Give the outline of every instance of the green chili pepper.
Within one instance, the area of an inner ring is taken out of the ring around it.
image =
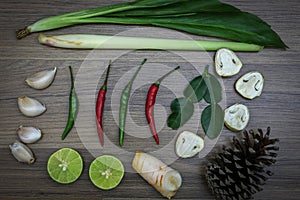
[[[65,129],[62,135],[62,140],[64,140],[72,128],[74,124],[75,119],[78,108],[78,100],[75,92],[74,83],[73,75],[71,66],[69,66],[70,75],[71,83],[71,88],[69,98],[69,112],[68,121],[66,125]]]
[[[125,87],[122,92],[120,102],[119,121],[119,143],[121,147],[123,145],[125,126],[126,118],[128,103],[132,86],[135,79],[137,75],[141,68],[147,60],[148,59],[144,59],[136,71],[134,75],[130,81]]]

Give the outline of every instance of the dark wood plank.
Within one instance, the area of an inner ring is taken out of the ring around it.
[[[90,64],[90,75],[84,80],[77,84],[81,97],[86,97],[87,103],[95,99],[95,90],[99,88],[103,80],[98,78],[95,84],[91,84],[89,77],[104,65],[108,58],[115,55],[116,51],[98,51],[99,57],[95,58],[88,58],[93,51],[56,49],[39,45],[36,38],[38,34],[33,34],[19,41],[15,39],[14,30],[22,27],[44,17],[71,11],[123,2],[125,0],[101,1],[92,0],[87,2],[78,0],[70,1],[62,0],[46,1],[36,0],[22,1],[16,0],[10,1],[0,0],[1,9],[0,16],[0,63],[1,67],[0,78],[0,151],[0,199],[101,199],[114,200],[137,199],[162,199],[159,194],[135,173],[127,172],[119,187],[111,191],[101,191],[92,185],[88,176],[88,168],[96,153],[101,155],[101,150],[97,149],[95,154],[91,154],[88,144],[84,142],[81,130],[84,125],[78,121],[76,127],[64,142],[59,139],[66,123],[68,112],[69,78],[67,66],[72,65],[78,79],[82,74],[81,67]],[[300,96],[299,67],[300,62],[299,53],[300,42],[299,35],[300,4],[298,0],[282,1],[277,0],[267,1],[241,1],[225,0],[230,4],[257,15],[272,25],[290,48],[286,50],[268,48],[259,53],[237,53],[245,65],[239,75],[223,80],[226,96],[226,104],[230,105],[237,102],[244,103],[250,109],[251,119],[248,128],[261,128],[272,127],[272,136],[280,138],[280,149],[277,162],[272,168],[275,174],[267,182],[263,191],[255,195],[255,199],[267,200],[276,199],[300,200],[300,174],[299,170],[300,160],[299,130]],[[112,98],[121,91],[117,86],[120,78],[130,69],[136,66],[146,56],[150,62],[173,67],[179,64],[182,68],[181,73],[189,80],[196,76],[196,71],[192,64],[201,71],[206,64],[212,64],[213,53],[189,52],[189,63],[174,52],[152,51],[134,51],[121,56],[115,61],[115,66],[111,72],[109,91],[105,108],[106,116],[104,120],[106,130],[109,134],[108,139],[116,145],[118,140],[118,128],[113,113],[118,106],[118,101]],[[180,171],[183,177],[183,185],[176,195],[175,199],[199,199],[204,200],[215,199],[210,193],[205,181],[205,165],[222,144],[228,144],[231,138],[236,135],[225,128],[214,150],[205,158],[200,159],[196,157],[188,160],[177,160],[170,165]],[[84,159],[84,170],[82,176],[75,183],[68,185],[60,185],[51,180],[48,175],[46,169],[47,160],[51,153],[61,147],[71,147],[79,151]],[[42,140],[35,144],[30,145],[37,158],[36,163],[31,166],[19,163],[11,156],[8,147],[17,137],[15,131],[19,124],[37,126],[44,132]],[[264,74],[266,84],[262,96],[252,101],[245,100],[236,93],[233,87],[234,83],[239,76],[251,70],[258,70]],[[139,26],[103,25],[85,25],[56,30],[47,32],[54,34],[77,33],[105,34],[113,35]],[[50,68],[55,66],[59,68],[55,81],[48,89],[41,91],[35,91],[24,84],[25,77],[44,68]],[[48,111],[43,115],[36,118],[28,118],[21,115],[17,107],[17,98],[22,95],[27,95],[36,98],[47,104]],[[145,94],[149,85],[143,85],[134,92],[130,102],[130,114],[135,123],[141,126],[145,126],[144,111]],[[130,135],[126,135],[124,150],[132,153],[137,150],[152,152],[158,148],[152,138],[147,139],[139,138],[138,131],[133,130]],[[174,95],[167,85],[160,88],[158,103],[165,114],[157,117],[158,121],[164,122],[167,115],[170,111],[168,107]],[[164,123],[160,134],[162,143],[160,147],[164,147],[176,136],[176,132],[169,129]],[[126,164],[127,171],[131,171],[130,162],[132,158],[128,157]],[[160,156],[162,160],[168,160],[169,151]],[[157,73],[153,76],[145,75],[145,79],[156,79]],[[115,152],[119,149],[104,149],[104,152]],[[88,118],[93,109],[83,112]],[[93,135],[93,127],[85,127]],[[184,87],[178,83],[174,83],[175,88]],[[192,38],[199,39],[204,37],[187,35]],[[153,33],[162,29],[156,28]]]

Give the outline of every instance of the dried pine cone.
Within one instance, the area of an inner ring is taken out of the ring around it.
[[[275,158],[278,155],[274,152],[279,150],[278,146],[273,145],[280,140],[276,139],[269,139],[270,131],[269,126],[265,135],[260,128],[256,133],[252,130],[243,132],[244,138],[241,139],[233,138],[233,143],[232,147],[223,148],[223,152],[219,153],[213,161],[208,164],[206,176],[209,186],[215,195],[217,199],[224,200],[229,200],[252,199],[252,195],[257,192],[263,189],[259,186],[264,184],[268,177],[272,175],[272,172],[264,168],[276,162]]]

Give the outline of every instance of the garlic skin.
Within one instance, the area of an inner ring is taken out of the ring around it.
[[[201,151],[204,147],[204,140],[199,136],[192,132],[188,131],[183,131],[178,137],[176,141],[175,147],[176,153],[179,157],[184,158],[189,158],[194,156]]]
[[[151,185],[158,191],[162,194],[161,195],[169,199],[170,199],[175,195],[177,191],[180,187],[182,182],[182,180],[181,176],[179,172],[169,167],[164,163],[158,159],[146,153],[140,152],[136,152],[135,156],[132,162],[132,167]]]
[[[30,149],[29,147],[28,147],[24,144],[16,140],[12,145],[9,145],[10,150],[13,155],[19,162],[23,162],[26,163],[31,164],[35,162],[35,159],[33,153]]]
[[[222,48],[218,50],[215,55],[215,68],[218,75],[224,77],[229,77],[238,74],[243,65],[239,58],[238,58],[234,52],[230,50],[225,48]]]
[[[16,131],[21,141],[28,144],[33,143],[37,141],[41,138],[42,134],[41,135],[41,130],[37,128],[33,127],[25,127],[21,125]]]
[[[245,105],[241,104],[235,104],[225,109],[224,122],[226,126],[227,127],[231,130],[237,132],[242,130],[245,129],[248,124],[250,118],[250,114],[248,109]]]
[[[261,73],[260,73],[256,71],[252,71],[245,74],[237,80],[236,85],[235,83],[235,88],[239,94],[245,98],[249,99],[253,99],[261,95],[264,85],[264,79]]]
[[[26,116],[31,117],[35,117],[40,115],[46,111],[46,109],[45,105],[41,103],[37,100],[26,96],[22,96],[18,98],[18,106],[20,111]]]
[[[50,86],[54,79],[56,74],[57,69],[56,67],[51,70],[44,70],[36,73],[26,78],[25,81],[29,86],[35,89],[41,90],[46,88]]]

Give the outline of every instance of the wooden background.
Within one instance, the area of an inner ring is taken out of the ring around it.
[[[0,61],[1,65],[0,80],[0,199],[108,199],[163,199],[157,192],[135,173],[126,173],[124,178],[119,187],[110,191],[102,191],[93,186],[88,177],[88,167],[94,157],[85,147],[74,128],[64,142],[59,139],[66,123],[68,112],[69,78],[67,66],[72,65],[76,74],[90,51],[86,50],[67,50],[51,48],[37,44],[37,34],[33,34],[19,41],[15,39],[15,30],[31,23],[41,18],[61,13],[122,2],[121,0],[104,1],[56,0],[51,1],[33,0],[24,1],[16,0],[7,1],[0,0],[1,9],[0,16]],[[300,172],[299,117],[300,107],[299,100],[300,90],[299,77],[300,73],[299,50],[300,43],[299,30],[299,16],[300,4],[298,0],[284,1],[280,0],[260,1],[227,0],[227,2],[244,10],[256,14],[270,24],[288,46],[287,50],[267,48],[258,53],[237,53],[245,65],[239,75],[223,80],[226,96],[227,105],[239,102],[247,105],[251,113],[251,119],[248,128],[272,128],[272,136],[280,138],[280,149],[277,162],[272,168],[275,174],[267,182],[263,191],[255,195],[255,199],[267,200],[272,199],[300,200]],[[60,185],[50,179],[46,170],[47,160],[50,154],[62,147],[71,147],[79,151],[84,159],[84,171],[78,181],[69,185]],[[180,171],[183,177],[183,185],[176,195],[175,199],[214,199],[207,188],[204,176],[206,162],[208,158],[213,156],[213,152],[206,158],[196,158],[185,160],[177,160],[171,166]],[[179,64],[183,66],[181,72],[189,80],[195,76],[189,64],[173,54],[162,51],[137,51],[121,57],[117,60],[110,79],[112,87],[122,75],[146,57],[153,63],[162,63],[171,67]],[[38,143],[30,145],[36,156],[37,160],[33,165],[18,163],[11,154],[8,147],[17,138],[15,130],[21,124],[31,126],[37,126],[43,131],[44,137]],[[249,70],[259,70],[265,76],[265,86],[262,96],[252,101],[245,100],[234,91],[233,84],[238,77]],[[53,34],[76,33],[107,34],[113,35],[139,26],[101,25],[83,25],[48,32]],[[55,67],[59,68],[55,81],[48,89],[41,91],[33,90],[24,84],[25,77],[40,70]],[[20,113],[17,107],[17,98],[22,95],[27,95],[36,98],[47,104],[48,111],[38,118],[27,118]],[[136,90],[130,102],[130,109],[132,117],[136,122],[145,125],[145,121],[143,113],[144,96],[149,85]],[[124,149],[133,152],[137,150],[152,151],[158,148],[152,138],[146,139],[136,139],[130,136],[126,136]],[[110,133],[109,140],[117,144],[117,126],[111,114],[113,106],[107,105],[106,110],[107,116],[104,121],[106,129]],[[158,103],[164,106],[166,114],[170,112],[168,107],[174,96],[167,88],[161,87]],[[165,123],[161,133],[162,147],[175,136],[176,132],[170,130]],[[235,134],[224,128],[217,145],[228,144]],[[207,64],[212,64],[213,53],[198,52],[199,56],[210,55],[209,62],[205,60],[194,64],[202,68]],[[98,51],[104,55],[98,58],[99,62],[107,62],[107,56],[111,51]],[[109,91],[107,102],[111,102],[111,95]],[[157,120],[165,122],[165,116]],[[189,36],[195,39],[201,39],[201,37]],[[217,146],[214,151],[218,150]]]

